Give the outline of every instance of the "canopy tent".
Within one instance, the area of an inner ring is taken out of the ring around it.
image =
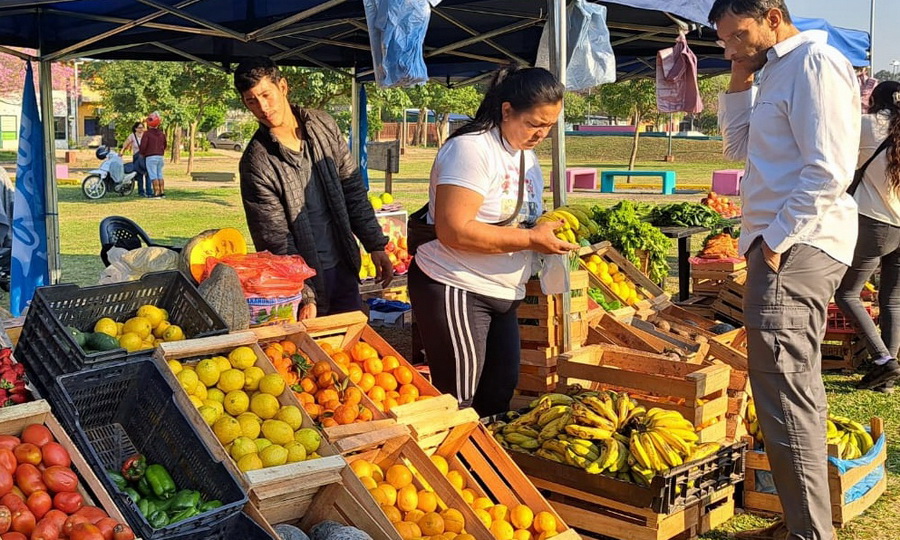
[[[828,43],[842,52],[848,59],[854,67],[870,66],[870,37],[869,32],[836,27],[824,19],[804,18],[794,17],[794,22],[798,28],[805,31],[815,29],[824,30],[829,34]]]

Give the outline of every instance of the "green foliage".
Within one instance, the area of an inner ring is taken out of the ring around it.
[[[343,75],[331,70],[294,67],[282,67],[281,71],[288,83],[290,102],[305,108],[324,109],[328,106],[347,105],[351,94],[351,79],[348,74]]]
[[[564,114],[566,123],[579,124],[584,123],[586,119],[588,108],[588,100],[581,94],[573,92],[566,92],[564,99]]]
[[[626,81],[603,86],[600,93],[602,106],[607,113],[614,116],[628,117],[638,122],[648,120],[656,110],[656,99],[655,82],[650,79],[634,79]]]
[[[624,256],[636,265],[640,265],[636,250],[642,250],[648,253],[649,257],[648,277],[655,283],[662,282],[669,273],[668,253],[672,243],[660,230],[644,220],[650,209],[649,205],[641,204],[636,205],[628,200],[624,200],[608,208],[592,207],[593,218],[600,227],[600,233],[590,238],[591,243],[607,240]]]

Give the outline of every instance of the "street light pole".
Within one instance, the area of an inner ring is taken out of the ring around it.
[[[898,72],[898,68],[900,68],[900,61],[899,61],[895,59],[891,63],[892,68],[891,71],[891,78],[895,80]]]

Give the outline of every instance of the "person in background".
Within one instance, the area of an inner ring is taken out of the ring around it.
[[[715,0],[709,15],[732,66],[728,91],[720,96],[719,123],[723,133],[725,155],[732,160],[746,160],[746,173],[741,183],[742,223],[739,251],[746,256],[748,267],[743,310],[748,340],[748,373],[775,485],[783,508],[783,519],[764,529],[734,534],[736,538],[752,539],[831,540],[836,537],[832,523],[826,440],[827,399],[821,373],[821,343],[824,337],[828,305],[848,265],[852,262],[857,232],[857,205],[846,191],[854,176],[860,131],[859,86],[851,65],[841,53],[827,44],[827,32],[815,30],[801,32],[794,26],[784,0]]]
[[[131,150],[133,154],[133,164],[137,173],[137,183],[140,196],[149,196],[152,192],[152,187],[147,173],[145,160],[140,153],[140,142],[146,129],[143,122],[136,122],[132,128],[132,132],[127,138],[121,150],[120,154],[125,155],[126,150]]]
[[[835,302],[863,339],[874,364],[858,384],[856,388],[892,393],[895,379],[900,378],[900,366],[896,360],[900,346],[900,197],[900,146],[894,143],[900,140],[900,82],[888,81],[879,84],[872,93],[872,101],[868,114],[863,116],[857,164],[861,166],[878,151],[867,168],[854,196],[859,206],[859,236],[851,266],[845,275],[835,295]],[[880,311],[880,334],[861,301],[860,292],[880,263],[881,273],[878,300]],[[881,143],[890,138],[888,146],[881,151]]]
[[[860,89],[861,105],[862,114],[865,114],[869,112],[870,104],[870,98],[874,89],[877,85],[879,81],[876,78],[869,76],[868,67],[859,67],[855,68]]]
[[[149,129],[144,133],[139,146],[139,152],[145,159],[147,174],[150,181],[152,192],[151,198],[165,198],[165,192],[163,172],[164,164],[164,155],[167,145],[165,134],[160,130],[161,119],[158,113],[154,112],[150,114],[146,120],[146,124]]]
[[[297,107],[290,104],[288,84],[274,62],[266,58],[256,58],[242,62],[234,72],[234,85],[245,105],[261,123],[243,153],[239,166],[242,198],[249,229],[257,252],[267,250],[275,254],[299,254],[317,274],[308,281],[299,315],[300,319],[361,309],[358,276],[361,260],[357,238],[371,255],[382,287],[387,287],[393,276],[393,267],[385,250],[388,240],[377,220],[358,169],[345,140],[333,118],[323,111]]]
[[[473,120],[458,128],[439,151],[430,174],[428,222],[434,224],[437,238],[418,247],[407,277],[412,306],[425,349],[433,383],[441,391],[454,395],[463,406],[473,406],[482,417],[508,410],[518,376],[521,349],[516,310],[525,294],[525,284],[531,276],[535,253],[564,254],[579,246],[555,238],[553,231],[560,224],[547,222],[528,228],[542,213],[543,180],[534,147],[541,142],[558,119],[565,89],[552,74],[541,68],[506,68],[497,72]],[[517,210],[521,173],[524,177],[523,205]],[[518,214],[509,226],[496,226],[514,213]]]

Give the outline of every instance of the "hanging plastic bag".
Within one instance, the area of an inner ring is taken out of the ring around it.
[[[576,0],[567,7],[567,55],[566,86],[568,90],[575,91],[586,90],[602,84],[616,82],[616,62],[610,39],[609,31],[606,24],[607,7],[584,0]],[[549,44],[550,28],[549,24],[544,27],[538,49],[536,66],[550,68],[550,48]]]
[[[568,267],[568,255],[542,255],[543,266],[540,273],[540,281],[543,294],[547,295],[568,293],[570,289],[570,277]]]
[[[697,56],[690,50],[686,37],[682,32],[676,39],[676,44],[672,47],[658,51],[656,66],[657,110],[662,113],[673,113],[677,112],[696,113],[702,112],[703,106],[698,84],[697,73]]]
[[[387,88],[424,84],[429,80],[423,54],[423,43],[429,23],[431,6],[437,5],[440,0],[364,0],[364,5],[368,27],[376,82],[380,87]]]
[[[303,289],[305,280],[315,275],[315,271],[305,263],[304,259],[298,255],[275,255],[267,251],[243,255],[230,255],[220,259],[210,257],[206,258],[206,267],[201,277],[200,282],[206,279],[217,264],[222,263],[232,267],[237,271],[245,296],[250,297],[277,298],[298,296]]]

